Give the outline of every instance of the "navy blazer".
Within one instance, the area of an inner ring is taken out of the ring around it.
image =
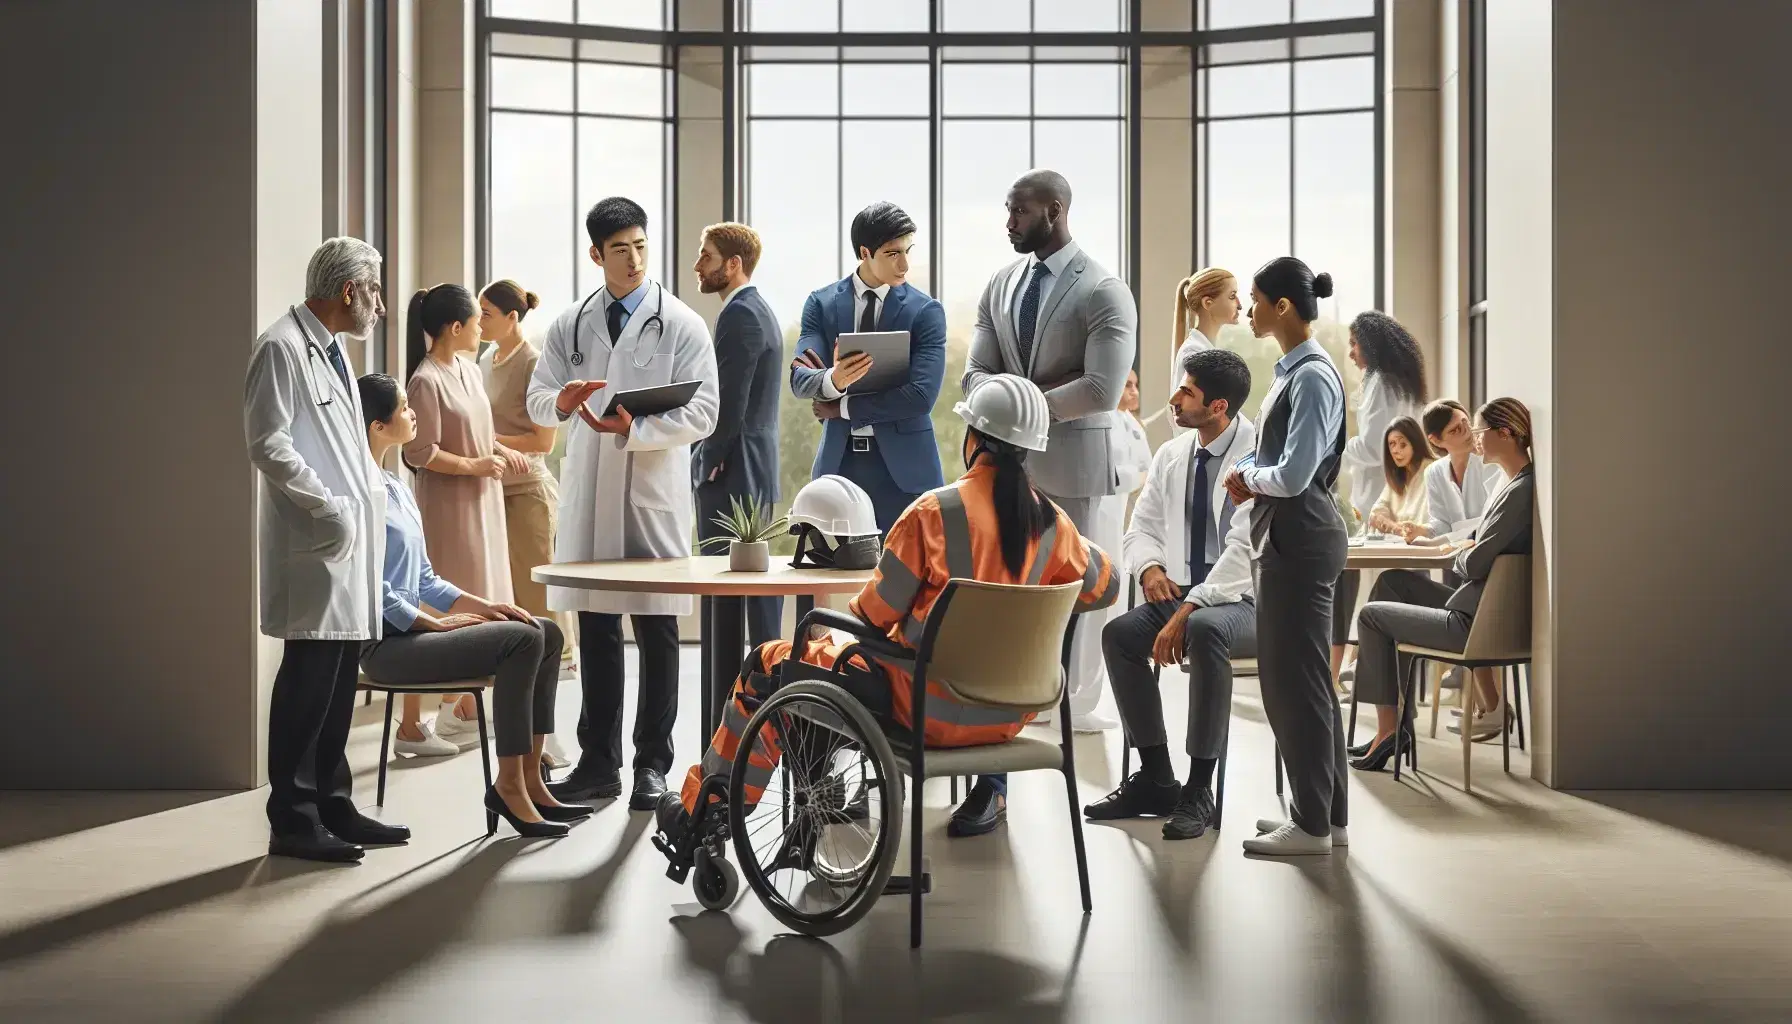
[[[779,475],[779,382],[783,345],[782,331],[771,308],[758,289],[750,284],[743,286],[718,315],[714,337],[718,367],[720,403],[715,430],[696,446],[692,461],[693,483],[698,486],[711,483],[710,476],[719,466],[723,470],[713,482],[729,495],[752,495],[767,503],[777,500]]]
[[[814,477],[838,472],[853,427],[872,425],[877,447],[894,482],[906,492],[918,494],[944,484],[931,416],[942,387],[945,358],[945,319],[942,304],[907,283],[890,290],[878,313],[878,331],[910,331],[909,379],[900,386],[880,392],[852,395],[846,405],[853,419],[827,419],[812,471]],[[853,282],[850,277],[813,292],[805,302],[797,353],[814,352],[825,367],[832,368],[837,337],[855,331]],[[819,400],[823,371],[792,366],[791,392],[800,399]]]

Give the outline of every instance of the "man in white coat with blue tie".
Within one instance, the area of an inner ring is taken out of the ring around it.
[[[621,196],[596,202],[586,217],[591,259],[603,271],[604,285],[558,317],[547,331],[526,399],[530,415],[537,424],[570,428],[560,474],[560,505],[554,559],[558,563],[631,558],[688,557],[693,534],[692,445],[708,437],[716,427],[720,398],[716,357],[707,327],[699,315],[648,276],[647,214],[638,204]],[[562,801],[588,801],[621,795],[624,670],[622,615],[630,615],[640,659],[630,809],[651,810],[656,806],[673,759],[672,732],[677,713],[679,646],[677,617],[692,612],[690,597],[602,592],[550,586],[546,597],[552,611],[579,611],[582,706],[577,733],[582,753],[573,771],[551,791]],[[665,412],[634,417],[624,404],[611,416],[601,415],[617,393],[695,380],[700,383],[689,403]]]
[[[358,238],[331,238],[314,251],[306,272],[306,301],[285,311],[256,341],[246,378],[244,422],[248,454],[260,477],[258,528],[262,633],[286,642],[270,702],[268,726],[270,853],[331,862],[355,862],[363,857],[363,845],[404,843],[410,830],[361,815],[354,805],[345,747],[351,724],[361,642],[380,637],[385,526],[385,490],[379,467],[371,460],[358,393],[338,338],[365,339],[385,312],[380,283],[381,254]]]

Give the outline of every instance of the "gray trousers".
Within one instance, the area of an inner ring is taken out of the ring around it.
[[[1465,647],[1473,617],[1466,613],[1443,608],[1453,589],[1422,573],[1409,570],[1395,570],[1382,573],[1358,619],[1360,645],[1354,693],[1360,702],[1388,707],[1397,706],[1400,682],[1409,666],[1395,651],[1399,642],[1458,652]]]
[[[1184,641],[1188,673],[1189,696],[1185,750],[1191,758],[1214,760],[1220,757],[1227,737],[1233,688],[1232,657],[1256,657],[1256,608],[1250,599],[1236,603],[1198,608],[1186,619]],[[1168,743],[1161,693],[1153,671],[1152,652],[1155,639],[1182,602],[1175,599],[1142,604],[1110,621],[1102,633],[1103,654],[1121,717],[1132,743],[1141,747]]]
[[[516,621],[488,622],[444,632],[411,632],[391,635],[365,645],[361,659],[362,671],[373,681],[397,685],[438,683],[493,676],[493,712],[498,757],[519,756],[531,753],[533,735],[552,733],[563,637],[558,625],[551,619],[537,618],[533,627]]]
[[[1329,671],[1335,587],[1346,553],[1341,527],[1334,544],[1315,543],[1296,557],[1265,551],[1256,565],[1258,656],[1263,705],[1288,772],[1294,822],[1308,835],[1321,836],[1348,823],[1346,738]]]

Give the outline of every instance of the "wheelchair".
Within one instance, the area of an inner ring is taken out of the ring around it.
[[[804,616],[796,636],[807,637],[812,627],[832,627],[855,635],[832,671],[800,661],[801,643],[779,665],[767,666],[774,681],[741,730],[735,757],[729,769],[703,777],[697,800],[699,811],[677,835],[655,834],[652,841],[670,861],[666,876],[681,885],[689,878],[700,906],[725,911],[738,899],[742,878],[777,920],[794,931],[819,938],[851,928],[885,893],[906,891],[907,879],[892,883],[903,825],[904,785],[901,768],[885,730],[894,726],[878,710],[877,691],[887,696],[888,684],[874,666],[891,660],[910,661],[914,654],[873,633],[855,617],[817,608]],[[782,752],[775,770],[755,764],[755,753],[763,763],[773,745]],[[756,803],[734,798],[751,784],[763,790]]]

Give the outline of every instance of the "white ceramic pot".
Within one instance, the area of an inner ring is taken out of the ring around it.
[[[729,545],[730,569],[737,572],[769,572],[769,561],[770,557],[769,542],[762,541],[747,543],[732,540]]]

